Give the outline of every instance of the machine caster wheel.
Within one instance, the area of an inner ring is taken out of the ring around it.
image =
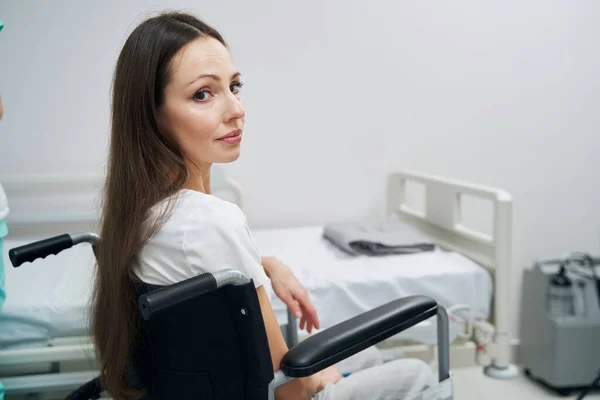
[[[529,379],[547,388],[551,391],[557,394],[562,397],[566,397],[571,396],[574,392],[574,388],[559,388],[551,386],[535,377],[533,375],[530,369],[524,366],[523,370],[523,374]]]
[[[558,389],[556,390],[559,395],[565,397],[570,396],[573,392],[573,390],[571,389]]]

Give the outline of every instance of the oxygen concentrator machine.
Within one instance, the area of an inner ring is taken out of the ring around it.
[[[520,360],[527,376],[562,395],[585,391],[577,398],[582,398],[587,391],[597,387],[600,380],[600,280],[597,270],[600,266],[600,259],[592,257],[585,253],[573,253],[562,259],[548,260],[536,262],[533,268],[525,271],[522,289],[522,303],[520,321]]]

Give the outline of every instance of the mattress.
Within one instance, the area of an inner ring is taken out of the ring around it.
[[[493,293],[493,283],[491,275],[486,269],[460,254],[441,250],[407,255],[390,255],[381,257],[353,256],[342,251],[322,237],[323,226],[310,226],[279,229],[267,229],[252,231],[262,254],[276,257],[290,267],[309,292],[318,314],[322,330],[390,301],[410,295],[428,295],[447,307],[460,304],[470,306],[473,317],[487,319],[490,315],[490,310]],[[394,337],[404,341],[432,344],[437,343],[437,333],[436,318],[432,318]],[[278,321],[286,321],[286,306],[275,296],[272,301]],[[450,324],[451,341],[457,337],[461,328],[458,324]]]
[[[391,300],[414,294],[429,295],[444,305],[465,304],[471,306],[474,317],[485,318],[489,316],[493,288],[491,277],[485,269],[459,254],[440,251],[418,254],[375,258],[348,256],[322,238],[322,226],[296,228],[254,230],[254,237],[263,255],[274,256],[286,263],[308,290],[318,313],[322,328],[326,328]],[[46,343],[50,339],[58,337],[79,336],[87,334],[91,289],[94,276],[95,261],[90,244],[81,244],[65,251],[17,268],[12,267],[7,255],[9,249],[43,238],[29,238],[25,240],[5,240],[5,253],[7,299],[0,317],[0,348]],[[400,334],[397,338],[433,345],[437,340],[435,322],[434,317]],[[272,303],[280,324],[288,323],[285,305],[274,295]],[[459,328],[451,326],[451,338],[456,337]]]

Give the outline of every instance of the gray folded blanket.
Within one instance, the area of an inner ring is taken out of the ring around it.
[[[343,251],[356,255],[381,256],[399,254],[410,254],[435,250],[435,243],[424,234],[415,228],[407,224],[396,217],[387,219],[373,220],[358,222],[329,224],[324,227],[323,236]]]

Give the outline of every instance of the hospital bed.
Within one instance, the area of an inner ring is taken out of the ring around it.
[[[251,279],[235,269],[224,269],[214,273],[204,273],[175,284],[164,286],[137,284],[139,316],[135,348],[131,360],[136,372],[136,377],[148,390],[149,398],[205,399],[223,400],[238,399],[273,400],[278,387],[299,378],[307,377],[348,358],[352,357],[378,343],[423,321],[436,317],[438,350],[438,374],[436,382],[428,381],[426,387],[408,395],[407,400],[453,400],[452,378],[449,367],[449,322],[447,312],[443,306],[427,296],[410,296],[393,300],[338,324],[292,346],[283,357],[278,369],[273,373],[267,337],[256,291]],[[58,254],[82,243],[98,244],[100,238],[91,232],[61,235],[9,250],[11,262],[15,267],[52,254]],[[87,400],[99,398],[103,391],[97,377],[69,395],[66,400]],[[206,329],[207,324],[216,329]]]
[[[508,313],[510,290],[512,200],[505,191],[409,171],[402,171],[389,174],[387,184],[387,212],[420,229],[434,239],[439,248],[434,252],[376,258],[353,258],[343,254],[322,238],[322,226],[290,227],[252,230],[262,254],[278,257],[288,265],[308,289],[320,317],[323,329],[392,300],[416,294],[429,296],[447,308],[454,323],[450,325],[451,361],[461,354],[473,355],[469,362],[483,364],[488,375],[500,378],[515,376],[517,370],[512,363]],[[93,277],[93,255],[90,248],[83,244],[66,252],[38,261],[27,268],[7,269],[7,301],[0,325],[0,376],[27,374],[40,368],[47,372],[64,371],[65,381],[81,379],[94,368],[93,347],[87,335],[87,311],[89,304],[89,290]],[[96,214],[78,193],[66,198],[77,198],[79,203],[70,207],[57,200],[57,213],[37,212],[40,208],[30,201],[9,220],[9,227],[28,224],[43,225],[88,226]],[[39,177],[30,179],[1,179],[13,203],[19,204],[18,195],[31,199],[32,190],[44,193],[44,188],[60,186],[65,191],[74,191],[78,184],[92,193],[100,187],[101,179]],[[405,356],[429,357],[434,351],[437,327],[434,320],[428,320],[386,341],[384,347],[401,350]],[[489,219],[494,223],[491,232],[486,234],[467,227],[462,219],[465,196],[490,202]],[[215,194],[243,206],[243,191],[228,176],[215,174],[213,185]],[[50,231],[7,238],[6,249],[48,237]],[[297,321],[291,320],[283,303],[274,297],[273,304],[280,325],[294,327]],[[424,196],[422,209],[408,204],[414,182],[422,186]],[[292,329],[300,338],[288,337],[292,342],[305,339],[305,334]]]

